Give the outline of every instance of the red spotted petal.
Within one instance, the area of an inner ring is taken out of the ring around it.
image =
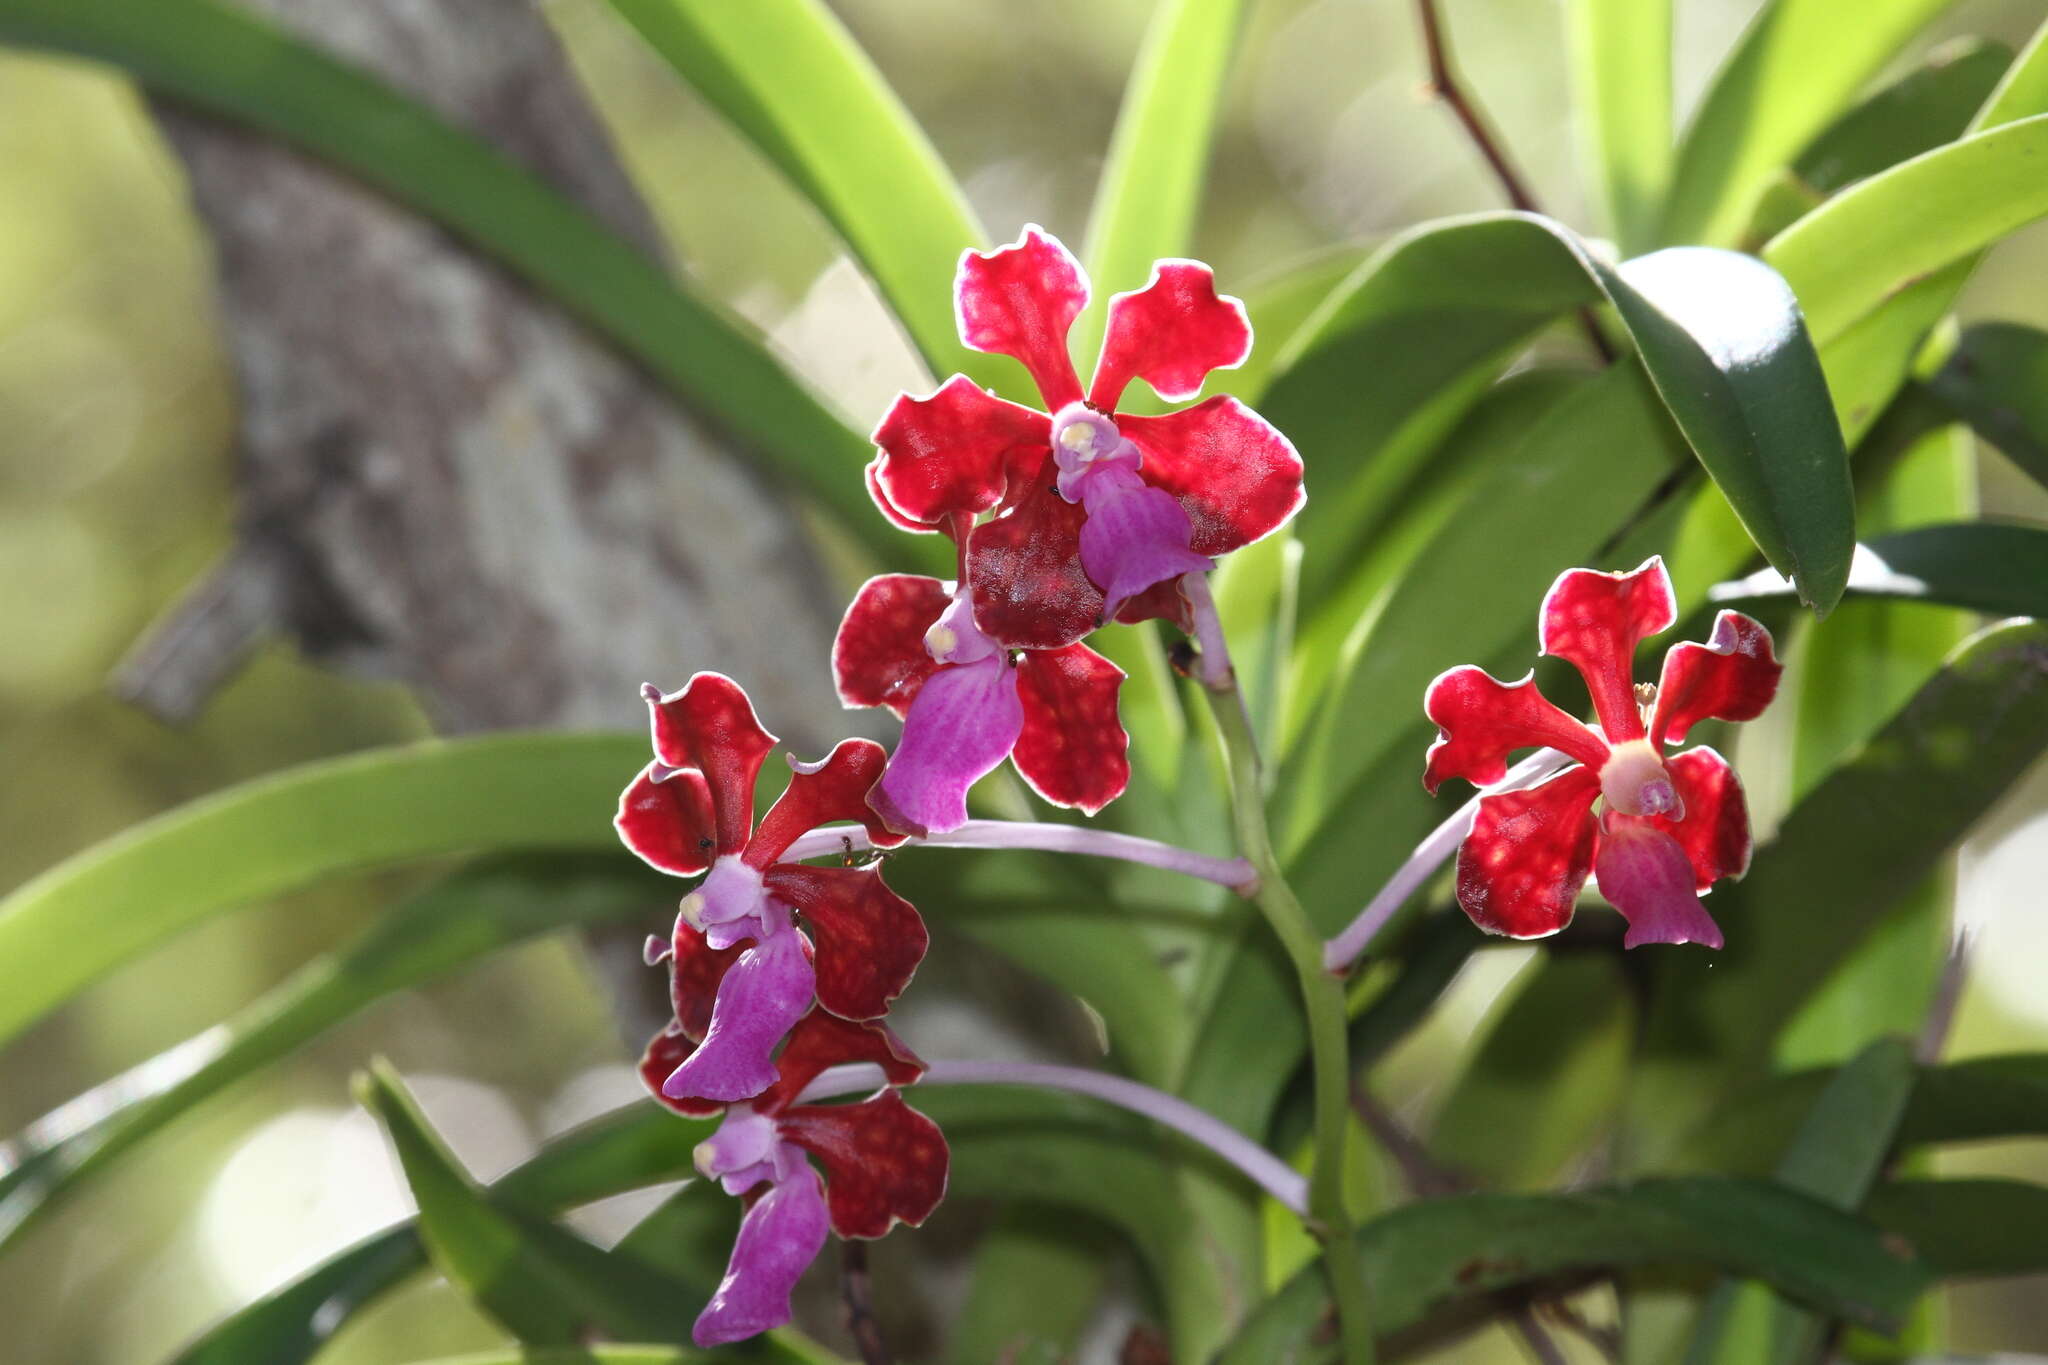
[[[834,822],[855,821],[864,825],[875,847],[894,847],[906,837],[887,828],[867,803],[867,795],[887,765],[887,754],[880,744],[868,739],[846,739],[818,764],[801,764],[793,760],[790,783],[763,819],[742,860],[761,871],[776,862],[793,841],[809,831]]]
[[[1100,590],[1089,580],[1079,558],[1079,533],[1087,513],[1081,505],[1068,503],[1053,490],[1051,478],[1042,479],[1006,513],[973,529],[967,553],[969,579],[974,591],[974,620],[981,630],[1004,646],[1027,649],[1054,649],[1075,642],[1100,625],[1105,602]]]
[[[662,1093],[662,1084],[695,1050],[698,1043],[674,1028],[656,1034],[648,1043],[638,1068],[643,1083],[658,1101],[678,1114],[690,1117],[704,1117],[722,1112],[727,1107],[723,1102],[703,1099],[675,1099]]]
[[[685,1037],[700,1043],[709,1029],[718,985],[735,959],[755,942],[752,938],[742,939],[723,949],[712,949],[700,933],[679,916],[672,934],[669,965],[672,1009]]]
[[[879,455],[865,467],[865,482],[872,499],[887,520],[899,529],[916,534],[935,534],[940,530],[940,526],[916,521],[890,502],[879,481],[879,472],[883,457]]]
[[[1092,816],[1123,792],[1129,780],[1128,739],[1118,715],[1118,691],[1126,674],[1113,663],[1080,643],[1059,650],[1027,652],[1017,671],[1025,724],[1011,754],[1018,771],[1039,794],[1056,805],[1081,808]]]
[[[1109,303],[1107,329],[1089,395],[1091,404],[1112,412],[1132,377],[1143,378],[1168,402],[1193,399],[1212,370],[1238,367],[1249,353],[1253,334],[1242,302],[1216,293],[1210,266],[1185,259],[1156,262],[1152,277],[1143,290],[1113,295]]]
[[[955,279],[955,308],[961,341],[973,350],[1013,356],[1026,366],[1051,411],[1056,411],[1083,396],[1067,347],[1067,332],[1089,299],[1089,284],[1078,262],[1057,239],[1030,224],[1016,243],[985,252],[963,252]]]
[[[894,998],[906,987],[929,946],[927,931],[914,906],[888,889],[878,869],[818,867],[784,864],[766,870],[764,881],[772,895],[803,912],[807,929],[816,945],[816,992],[820,1006],[847,1019],[871,1019],[883,1015]]]
[[[1432,795],[1446,778],[1460,777],[1484,787],[1505,777],[1508,756],[1517,749],[1552,746],[1596,771],[1606,762],[1608,747],[1594,731],[1541,696],[1532,674],[1513,684],[1501,683],[1476,666],[1463,665],[1437,676],[1425,693],[1425,713],[1440,729],[1428,752],[1423,784]]]
[[[938,1125],[908,1106],[897,1091],[889,1088],[858,1104],[796,1107],[782,1113],[777,1128],[784,1137],[817,1157],[826,1169],[828,1201],[834,1230],[843,1238],[879,1238],[897,1222],[918,1226],[944,1197],[950,1155]]]
[[[976,515],[1001,504],[1015,468],[1026,477],[1050,456],[1050,419],[1043,413],[998,398],[957,374],[926,399],[900,394],[870,439],[883,451],[875,475],[887,505],[911,520],[934,524],[951,515]]]
[[[814,1079],[831,1067],[855,1063],[879,1064],[889,1085],[907,1085],[921,1078],[927,1067],[892,1030],[879,1021],[851,1021],[816,1007],[795,1026],[776,1061],[778,1081],[749,1103],[760,1112],[774,1114],[794,1102]]]
[[[1774,698],[1783,669],[1774,655],[1770,633],[1762,624],[1739,612],[1721,611],[1707,643],[1682,642],[1673,646],[1665,656],[1651,728],[1654,744],[1682,743],[1693,725],[1705,720],[1746,721],[1758,717]]]
[[[1115,615],[1118,622],[1132,624],[1155,619],[1167,621],[1192,634],[1193,625],[1190,605],[1181,591],[1180,579],[1176,578],[1158,583],[1129,599]]]
[[[760,724],[745,692],[734,680],[717,673],[699,672],[678,693],[663,695],[648,687],[655,752],[660,761],[675,768],[700,770],[707,784],[715,817],[717,854],[737,853],[746,846],[752,830],[753,791],[759,768],[776,741]]]
[[[1724,758],[1712,749],[1702,745],[1664,760],[1685,810],[1683,819],[1675,821],[1662,817],[1649,817],[1647,821],[1676,839],[1692,864],[1698,890],[1704,892],[1722,878],[1740,878],[1747,872],[1753,843],[1744,793],[1739,778]]]
[[[1634,571],[1606,573],[1588,569],[1570,569],[1559,576],[1544,598],[1539,614],[1541,652],[1569,660],[1585,679],[1606,737],[1614,744],[1645,736],[1633,680],[1633,656],[1640,641],[1669,629],[1676,619],[1676,602],[1669,576],[1660,557],[1654,556]]]
[[[833,648],[833,664],[839,697],[849,707],[887,706],[901,717],[928,677],[939,667],[925,648],[924,636],[950,603],[950,595],[939,579],[892,573],[871,578],[860,588],[842,620]]]
[[[1597,774],[1585,767],[1574,767],[1533,788],[1482,798],[1473,829],[1460,848],[1457,864],[1457,897],[1469,917],[1484,931],[1518,938],[1534,938],[1556,933],[1570,921],[1576,899],[1593,866],[1598,830],[1590,809],[1600,789]]]
[[[715,855],[717,842],[711,796],[702,774],[692,769],[666,769],[658,761],[643,769],[622,794],[614,823],[626,847],[655,868],[676,875],[694,875],[708,869]]]
[[[1186,409],[1160,416],[1117,415],[1117,429],[1143,452],[1142,478],[1173,494],[1188,511],[1193,530],[1190,548],[1199,555],[1218,556],[1256,541],[1281,526],[1304,502],[1302,461],[1292,445],[1273,425],[1231,396],[1218,396]]]

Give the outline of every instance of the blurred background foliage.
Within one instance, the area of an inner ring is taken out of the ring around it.
[[[253,774],[426,732],[426,720],[399,688],[329,675],[273,645],[184,730],[160,726],[109,697],[104,679],[137,635],[229,542],[235,399],[212,304],[207,244],[187,208],[179,170],[124,81],[71,62],[0,52],[0,627],[0,883],[9,886],[146,816]],[[551,938],[380,1005],[168,1131],[38,1231],[0,1276],[10,1360],[120,1363],[161,1358],[204,1325],[409,1207],[377,1124],[348,1100],[347,1075],[374,1052],[392,1057],[474,1174],[492,1178],[558,1131],[638,1093],[598,986],[572,946]],[[1365,243],[1422,218],[1496,206],[1497,190],[1449,116],[1424,98],[1413,9],[1389,0],[1260,0],[1243,31],[1195,245],[1234,293],[1334,243]],[[893,323],[812,210],[597,0],[545,4],[685,269],[755,323],[860,424],[921,373]],[[1031,220],[1077,242],[1150,0],[1041,0],[1026,6],[923,0],[837,0],[837,9],[922,123],[994,232]],[[363,924],[405,884],[391,876],[340,883],[209,923],[109,978],[6,1050],[0,1128],[12,1133],[76,1091],[200,1030]],[[1954,875],[1976,952],[1949,1055],[2048,1048],[2048,771],[2036,769],[1963,849]],[[1552,215],[1588,224],[1568,110],[1565,19],[1557,0],[1456,0],[1445,7],[1461,63]],[[1444,1077],[1532,952],[1504,947],[1476,955],[1443,1009],[1378,1070],[1380,1097],[1424,1126],[1444,1095]],[[337,1364],[421,1357],[496,1342],[501,1335],[442,1288],[420,1283],[347,1330],[327,1357]],[[1955,1350],[2048,1344],[2048,1282],[2009,1281],[1947,1290]],[[2048,323],[2048,228],[2035,227],[1993,250],[1963,296],[1959,317]],[[1757,5],[1750,0],[1687,0],[1677,5],[1680,118]],[[2040,0],[1965,0],[1898,58],[1897,70],[1961,33],[2022,43],[2041,18]],[[1791,790],[1794,716],[1787,710],[1744,739],[1741,760],[1758,793]],[[2048,496],[1980,446],[1976,490],[1985,512],[2048,520]],[[1941,1170],[2048,1180],[2048,1154],[2017,1143],[1943,1152]],[[942,995],[919,1015],[919,1046],[936,1055],[972,1011]],[[583,1215],[584,1230],[616,1237],[658,1194]],[[1489,1336],[1454,1347],[1456,1359],[1516,1358],[1517,1347]],[[619,697],[618,727],[638,726],[637,698]],[[1620,1055],[1586,1055],[1575,1069],[1619,1066]],[[1911,504],[1888,510],[1893,525],[1914,524]]]

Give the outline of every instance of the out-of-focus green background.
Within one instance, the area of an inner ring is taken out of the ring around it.
[[[180,175],[131,90],[101,72],[70,63],[0,54],[0,784],[0,884],[8,886],[145,816],[231,782],[307,759],[420,734],[425,722],[397,690],[327,675],[272,647],[187,731],[168,730],[108,698],[103,679],[131,640],[228,543],[234,402],[211,302],[207,246],[185,207]],[[221,1313],[408,1207],[375,1125],[348,1102],[346,1076],[374,1051],[394,1057],[475,1173],[495,1175],[552,1133],[634,1093],[610,1018],[574,950],[550,941],[381,1007],[168,1131],[0,1263],[0,1310],[13,1360],[87,1363],[157,1360]],[[1396,0],[1260,0],[1242,40],[1197,247],[1235,290],[1330,242],[1369,239],[1425,217],[1498,205],[1497,193],[1445,112],[1424,100],[1412,6]],[[860,419],[920,377],[874,300],[813,215],[595,0],[547,3],[688,270],[775,336],[807,372]],[[837,7],[928,129],[995,232],[1031,219],[1078,242],[1119,95],[1150,6],[1143,0],[841,0]],[[392,888],[356,882],[220,920],[120,972],[0,1056],[0,1129],[11,1132],[83,1088],[200,1030],[366,920]],[[1961,908],[1979,947],[1952,1054],[2048,1045],[2048,777],[2038,771],[1961,857]],[[1551,212],[1588,228],[1567,107],[1564,19],[1558,0],[1450,0],[1446,7],[1460,60]],[[1437,1022],[1390,1063],[1382,1089],[1412,1113],[1425,1113],[1448,1062],[1528,950],[1484,953]],[[334,1361],[414,1359],[497,1339],[442,1290],[422,1286],[344,1334]],[[2048,322],[2048,232],[2037,230],[1997,249],[1970,288],[1964,316]],[[1953,1293],[1957,1349],[2048,1345],[2040,1284],[2007,1283]],[[1681,2],[1678,89],[1687,106],[1756,5],[1751,0]],[[1919,48],[1964,32],[2021,41],[2042,16],[2041,0],[1960,3]],[[2048,500],[1985,452],[1985,501],[2007,512],[2048,517]],[[1947,1168],[2048,1178],[2048,1155],[2018,1147],[1953,1153]]]

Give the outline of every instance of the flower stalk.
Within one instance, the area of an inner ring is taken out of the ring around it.
[[[970,849],[1011,849],[1057,852],[1110,858],[1179,873],[1221,885],[1248,896],[1257,888],[1257,872],[1247,860],[1203,854],[1147,838],[1070,824],[971,819],[956,829],[909,840],[898,847],[930,846]],[[793,842],[785,857],[796,860],[873,848],[868,829],[859,825],[832,825],[811,831]]]

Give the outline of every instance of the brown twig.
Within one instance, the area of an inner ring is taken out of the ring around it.
[[[866,1241],[849,1238],[842,1243],[842,1294],[847,1316],[847,1325],[864,1365],[891,1365],[891,1357],[873,1312]]]
[[[1412,1193],[1424,1197],[1438,1197],[1471,1191],[1473,1184],[1465,1175],[1437,1161],[1414,1135],[1361,1084],[1354,1084],[1351,1093],[1352,1109],[1399,1168]],[[1540,1324],[1528,1303],[1522,1302],[1507,1308],[1506,1316],[1540,1365],[1566,1365],[1564,1354]]]
[[[1452,62],[1447,36],[1434,0],[1416,0],[1428,63],[1427,90],[1448,105],[1492,172],[1512,207],[1525,213],[1543,212],[1526,182],[1509,159],[1504,144],[1491,127],[1482,110],[1458,78]],[[1605,363],[1611,363],[1617,358],[1589,308],[1580,308],[1577,313],[1589,342]]]

